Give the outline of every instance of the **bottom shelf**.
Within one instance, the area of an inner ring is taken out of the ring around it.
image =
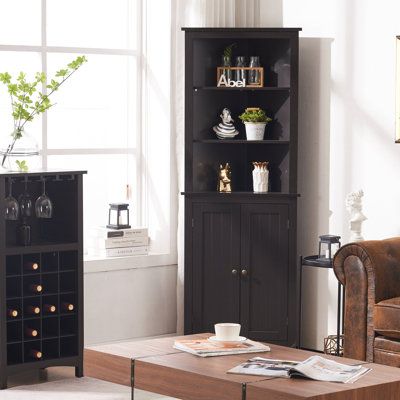
[[[78,356],[78,340],[76,335],[63,335],[57,338],[27,341],[16,343],[11,343],[7,345],[7,364],[12,365],[26,363],[36,362],[61,358],[66,357]]]

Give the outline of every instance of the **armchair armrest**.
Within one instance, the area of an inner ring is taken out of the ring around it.
[[[334,271],[338,279],[345,287],[345,301],[344,332],[345,336],[344,355],[348,357],[373,362],[373,345],[374,341],[373,310],[375,304],[380,301],[391,298],[400,296],[400,238],[391,238],[386,240],[351,243],[342,247],[336,254],[333,261]]]

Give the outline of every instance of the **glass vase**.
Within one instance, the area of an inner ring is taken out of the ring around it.
[[[248,84],[250,85],[254,85],[259,86],[261,83],[261,78],[260,71],[258,70],[254,70],[254,69],[248,71]],[[251,56],[250,59],[249,67],[260,67],[260,61],[259,56]]]
[[[40,168],[40,158],[38,145],[36,139],[23,128],[13,132],[12,135],[3,138],[0,147],[0,164],[3,169],[12,172],[29,172]]]

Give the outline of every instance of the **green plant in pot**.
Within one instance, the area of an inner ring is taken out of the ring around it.
[[[246,108],[245,110],[239,117],[245,125],[246,131],[246,136],[247,140],[263,140],[264,136],[265,129],[267,124],[273,120],[266,115],[265,111],[259,108]]]
[[[2,143],[0,147],[0,157],[1,167],[11,171],[15,171],[26,172],[31,169],[39,166],[39,149],[36,141],[25,129],[26,124],[31,121],[38,115],[42,114],[54,105],[50,100],[50,96],[76,72],[87,60],[85,56],[79,56],[64,68],[57,71],[55,77],[45,86],[48,93],[41,91],[42,87],[46,84],[47,80],[46,74],[42,72],[37,72],[33,81],[29,82],[26,77],[26,73],[20,72],[15,80],[8,72],[0,73],[0,80],[7,88],[11,103],[13,122],[13,130],[10,137],[2,137]]]

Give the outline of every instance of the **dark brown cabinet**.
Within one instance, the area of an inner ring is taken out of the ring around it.
[[[254,339],[283,342],[287,340],[288,308],[288,285],[289,261],[288,257],[289,229],[288,206],[280,204],[246,204],[241,206],[242,210],[241,217],[241,262],[240,266],[241,272],[241,306],[240,321],[244,328],[242,333]]]
[[[298,343],[298,274],[296,240],[297,200],[298,84],[298,44],[300,28],[182,28],[185,32],[185,190],[183,194],[185,198],[185,333],[212,332],[216,322],[241,322],[241,333],[249,338],[293,346]],[[264,70],[264,86],[219,88],[216,83],[216,69],[221,66],[221,56],[225,48],[234,43],[234,56],[243,56],[246,60],[257,55]],[[261,107],[273,121],[267,126],[263,140],[247,140],[244,124],[237,117],[248,107]],[[223,108],[229,108],[238,134],[234,139],[222,140],[217,138],[212,127],[220,122],[219,116]],[[269,161],[269,191],[264,193],[253,193],[252,169],[255,162]],[[219,165],[231,165],[231,193],[217,193]]]
[[[287,344],[289,337],[294,340],[293,332],[289,332],[289,302],[295,302],[295,297],[290,295],[289,274],[296,274],[291,268],[289,250],[290,239],[295,227],[290,226],[289,211],[292,204],[258,203],[237,203],[226,201],[222,203],[206,202],[198,202],[194,200],[192,204],[192,289],[187,282],[187,294],[193,306],[186,311],[187,332],[196,332],[213,331],[215,322],[238,322],[242,324],[242,334],[253,339]]]
[[[3,203],[11,184],[13,196],[17,199],[22,195],[28,193],[33,202],[43,193],[43,183],[46,182],[46,192],[54,206],[52,218],[37,218],[34,212],[23,219],[31,228],[31,244],[24,246],[19,242],[17,232],[21,221],[5,219],[3,206],[0,221],[0,377],[0,389],[6,388],[8,377],[15,374],[55,366],[73,366],[77,377],[83,376],[83,177],[86,171],[43,171],[24,173],[4,172],[0,174],[0,198]],[[73,309],[65,309],[64,304],[73,305]],[[16,310],[16,315],[10,315],[9,310]]]

